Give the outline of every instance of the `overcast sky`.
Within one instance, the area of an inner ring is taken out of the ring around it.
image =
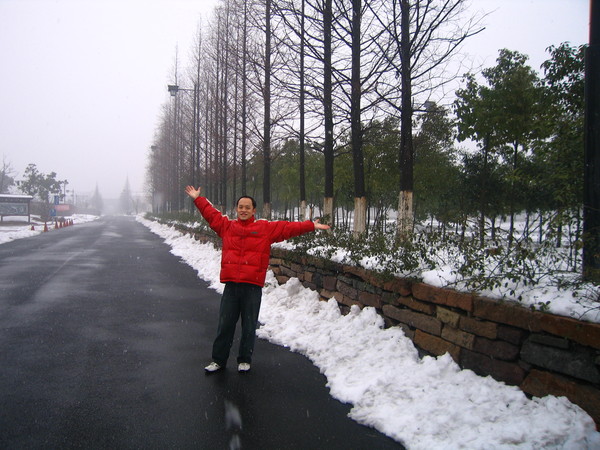
[[[207,20],[217,0],[0,0],[0,156],[13,167],[18,180],[28,163],[33,163],[44,173],[55,171],[60,179],[69,181],[68,189],[81,193],[92,193],[97,185],[103,198],[117,198],[128,177],[132,191],[143,192],[147,153],[152,143],[162,104],[168,100],[166,85],[171,82],[177,46],[181,66],[185,66],[190,47],[201,19]],[[547,58],[546,47],[568,41],[577,46],[588,42],[589,0],[471,0],[473,12],[490,12],[484,20],[486,31],[471,39],[466,49],[484,68],[494,65],[499,48],[508,48],[529,55],[531,66],[536,69]]]

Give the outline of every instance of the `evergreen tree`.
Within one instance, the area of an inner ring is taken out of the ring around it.
[[[537,143],[535,150],[536,171],[539,175],[536,181],[537,188],[545,195],[539,200],[544,209],[558,212],[558,223],[564,223],[573,215],[579,215],[583,194],[584,110],[584,58],[585,46],[573,47],[564,42],[561,46],[548,48],[552,57],[541,65],[545,73],[544,80],[546,99],[548,105],[546,117],[550,138]]]
[[[100,215],[102,214],[104,206],[103,200],[101,195],[97,184],[93,195],[90,201],[90,205],[95,214]]]
[[[125,214],[132,214],[133,210],[133,200],[130,188],[128,177],[127,177],[124,188],[120,196],[120,204],[121,212]]]
[[[496,157],[500,157],[502,162],[507,166],[508,190],[502,198],[506,201],[510,219],[509,246],[512,242],[514,233],[514,218],[517,211],[525,208],[532,174],[525,170],[525,161],[531,157],[531,148],[536,139],[541,139],[545,136],[544,120],[546,105],[540,80],[535,72],[526,64],[528,57],[514,51],[503,49],[498,56],[496,66],[483,70],[482,74],[486,83],[480,86],[473,75],[467,75],[467,83],[465,88],[457,91],[457,99],[455,103],[455,111],[458,118],[459,140],[472,139],[476,141],[482,154],[481,168],[484,172],[481,178],[482,185],[480,189],[483,193],[488,191],[486,184],[489,179],[489,163]],[[485,230],[484,219],[488,211],[483,197],[480,204],[480,231]],[[481,239],[483,243],[483,233]]]
[[[447,213],[449,209],[454,209],[455,201],[458,194],[455,190],[459,177],[459,169],[456,163],[454,143],[454,126],[448,115],[448,110],[429,101],[426,105],[426,113],[419,117],[420,127],[414,138],[415,160],[415,217],[421,221],[429,216],[439,218],[448,217]]]

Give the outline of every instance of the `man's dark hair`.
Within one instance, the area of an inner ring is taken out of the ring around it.
[[[237,200],[236,204],[236,208],[239,203],[240,200],[244,198],[247,198],[251,200],[253,207],[253,209],[256,209],[257,206],[256,201],[253,197],[247,195],[243,195]]]

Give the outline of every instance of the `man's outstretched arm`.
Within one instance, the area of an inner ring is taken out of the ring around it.
[[[320,223],[319,219],[317,219],[313,222],[316,230],[325,230],[330,229],[330,225]]]
[[[195,200],[196,198],[200,196],[201,192],[201,188],[196,189],[193,187],[188,185],[187,187],[186,185],[185,191],[189,197],[190,195],[190,197]]]
[[[218,210],[205,198],[201,196],[201,188],[196,189],[189,185],[184,189],[187,194],[193,201],[195,205],[209,225],[219,236],[222,236],[224,229],[229,223],[229,219]]]

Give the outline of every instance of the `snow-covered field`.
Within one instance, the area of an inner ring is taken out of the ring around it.
[[[4,218],[4,224],[0,224],[0,244],[18,239],[34,236],[44,232],[44,223],[32,217],[32,223],[28,224],[24,217],[12,217],[8,216]],[[81,214],[76,214],[69,217],[69,219],[72,219],[74,224],[79,224],[97,219],[97,216]],[[47,224],[49,232],[55,229],[55,225],[54,221],[49,221]],[[32,225],[34,229],[32,231]]]
[[[348,316],[341,315],[335,299],[323,303],[314,291],[304,288],[296,278],[281,286],[269,272],[261,307],[259,337],[306,355],[325,374],[332,397],[353,405],[350,415],[354,420],[374,428],[413,449],[600,449],[600,433],[596,432],[593,420],[580,408],[562,397],[527,398],[517,387],[509,386],[488,377],[480,377],[469,370],[461,370],[449,355],[420,358],[412,342],[397,328],[384,329],[382,320],[372,308],[353,308]],[[219,282],[220,252],[210,244],[201,244],[171,227],[138,217],[139,221],[171,245],[171,251],[189,265],[218,292],[222,292],[224,286]]]

